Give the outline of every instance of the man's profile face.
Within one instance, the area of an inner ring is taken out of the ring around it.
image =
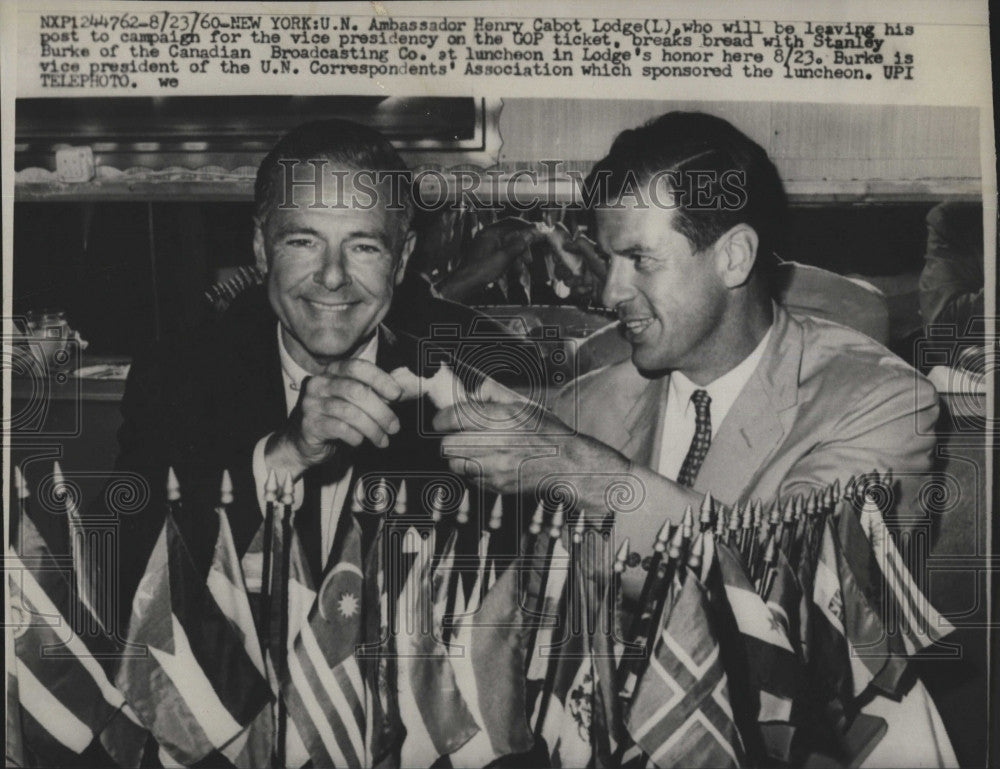
[[[296,186],[292,208],[273,208],[263,224],[255,230],[255,250],[259,264],[266,259],[269,300],[282,325],[283,339],[293,359],[308,370],[316,372],[331,361],[351,355],[372,336],[389,309],[395,287],[401,280],[413,239],[401,233],[400,212],[387,210],[387,198],[372,202],[368,192],[353,198],[351,183],[338,183],[330,177],[324,187],[325,208],[310,208],[318,200],[315,186]],[[339,199],[348,205],[335,205]]]
[[[711,349],[709,342],[725,311],[727,290],[716,269],[716,261],[711,249],[696,253],[689,239],[672,226],[677,212],[653,204],[647,194],[644,204],[627,197],[620,208],[606,207],[596,209],[597,241],[609,260],[609,270],[603,296],[605,306],[616,309],[632,348],[632,362],[641,371],[679,370],[687,374],[695,373],[705,366]]]

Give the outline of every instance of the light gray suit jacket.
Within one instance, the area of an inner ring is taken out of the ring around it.
[[[616,516],[616,537],[630,537],[633,548],[647,553],[664,518],[679,520],[687,503],[697,507],[706,491],[728,506],[740,500],[760,498],[767,505],[776,498],[801,493],[864,472],[892,470],[900,509],[918,520],[926,515],[917,504],[919,489],[931,479],[938,405],[937,394],[930,382],[881,345],[862,334],[832,322],[791,313],[775,305],[773,331],[761,361],[716,432],[692,491],[656,474],[669,378],[645,379],[629,360],[592,372],[570,384],[559,395],[554,411],[566,422],[629,457],[641,486],[642,501],[628,505],[636,509]],[[642,576],[637,569],[630,569],[625,586]]]

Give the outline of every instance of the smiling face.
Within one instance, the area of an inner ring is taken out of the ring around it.
[[[696,253],[690,241],[672,226],[676,211],[653,205],[642,207],[634,201],[620,208],[606,207],[596,209],[597,240],[609,260],[609,270],[603,296],[605,306],[616,309],[632,348],[632,361],[641,372],[678,370],[695,379],[714,364],[730,293],[720,272],[718,257],[713,246]]]
[[[405,264],[413,247],[414,235],[402,231],[399,211],[387,211],[384,205],[361,207],[351,206],[351,189],[349,183],[340,199],[348,201],[347,207],[334,207],[335,181],[331,178],[327,187],[331,192],[326,208],[309,208],[315,201],[315,187],[295,188],[294,208],[275,208],[255,227],[254,246],[258,267],[267,270],[268,298],[281,324],[283,342],[294,360],[311,373],[318,373],[331,362],[351,355],[372,336],[389,309],[395,286],[402,280]],[[368,191],[359,200],[370,201]]]

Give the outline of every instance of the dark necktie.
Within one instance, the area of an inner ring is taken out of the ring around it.
[[[684,486],[692,487],[711,444],[711,427],[710,406],[711,398],[706,390],[695,390],[690,397],[696,408],[695,431],[693,438],[677,478],[677,483]]]

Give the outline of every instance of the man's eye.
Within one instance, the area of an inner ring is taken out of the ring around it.
[[[352,250],[361,254],[368,254],[372,255],[381,253],[382,249],[378,245],[367,243],[357,243],[352,246]]]
[[[290,238],[285,241],[285,245],[295,248],[307,248],[311,247],[315,244],[315,240],[311,238],[303,238]]]

